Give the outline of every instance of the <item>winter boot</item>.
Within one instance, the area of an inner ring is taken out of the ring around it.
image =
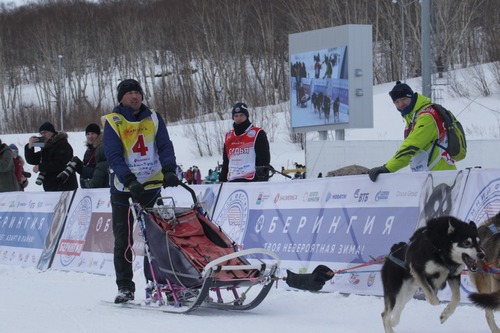
[[[120,289],[118,292],[117,296],[115,298],[114,303],[117,304],[124,303],[129,301],[134,300],[134,292],[128,289]]]

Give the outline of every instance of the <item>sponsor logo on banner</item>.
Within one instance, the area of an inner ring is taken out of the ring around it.
[[[264,192],[259,192],[256,202],[256,205],[260,205],[266,201],[268,198],[269,200],[270,195],[268,194],[264,194]]]
[[[328,192],[325,199],[325,202],[327,202],[331,200],[342,200],[347,198],[347,194],[343,193],[334,193]]]
[[[398,197],[416,197],[420,194],[419,193],[418,191],[414,191],[410,190],[404,191],[396,190],[395,192],[395,196]]]
[[[307,192],[304,194],[303,201],[306,202],[319,202],[320,200],[319,192]]]
[[[389,197],[390,191],[386,191],[380,190],[375,196],[375,201],[383,200],[387,200]]]
[[[298,199],[298,196],[295,194],[283,194],[277,193],[274,199],[274,202],[275,204],[279,202],[280,201],[294,201]]]
[[[375,272],[371,272],[368,277],[367,280],[367,285],[368,287],[372,287],[375,282],[376,274]]]
[[[479,224],[484,221],[498,213],[500,210],[500,178],[498,178],[493,180],[482,189],[473,201],[470,209],[466,216],[465,221],[473,221]]]
[[[354,198],[357,199],[358,202],[367,202],[369,197],[369,192],[361,192],[361,189],[356,189],[354,193]]]
[[[106,203],[105,201],[99,198],[96,203],[96,209],[98,209]]]
[[[92,210],[92,201],[90,196],[84,196],[76,206],[72,213],[68,218],[64,232],[61,238],[57,252],[60,256],[61,263],[64,267],[70,265],[76,257],[80,255],[82,251],[91,220]]]
[[[218,216],[214,221],[217,221],[217,223],[226,234],[242,248],[243,248],[242,241],[248,224],[249,208],[249,201],[247,192],[243,190],[238,190],[231,193],[226,200]]]

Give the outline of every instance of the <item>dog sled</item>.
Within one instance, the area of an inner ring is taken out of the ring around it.
[[[265,249],[249,249],[238,251],[236,246],[220,228],[207,218],[197,200],[195,193],[188,185],[178,185],[189,191],[193,199],[193,205],[189,207],[176,207],[172,197],[161,197],[154,208],[144,208],[139,204],[130,200],[130,207],[135,220],[139,225],[145,244],[145,264],[144,271],[148,281],[145,300],[138,305],[142,307],[155,307],[167,312],[187,313],[201,306],[221,309],[248,310],[255,308],[265,299],[273,285],[280,263],[279,257],[274,253]]]

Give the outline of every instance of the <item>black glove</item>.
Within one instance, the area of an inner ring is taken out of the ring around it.
[[[72,159],[73,162],[75,162],[75,170],[79,173],[81,173],[83,168],[83,162],[78,158],[80,157],[74,156]]]
[[[144,192],[144,188],[143,184],[142,184],[136,180],[134,180],[130,182],[128,186],[127,186],[130,192],[133,199],[135,200],[139,200],[139,199]]]
[[[174,187],[178,186],[180,182],[177,176],[174,172],[168,171],[164,173],[163,186],[164,187]]]
[[[379,174],[384,173],[390,173],[390,171],[384,165],[382,166],[376,167],[369,170],[368,174],[371,181],[374,182],[375,182]]]
[[[227,182],[227,172],[222,172],[222,170],[219,174],[218,179],[219,182]]]
[[[256,166],[256,168],[255,179],[259,181],[268,181],[269,179],[269,171],[272,169],[268,166]]]

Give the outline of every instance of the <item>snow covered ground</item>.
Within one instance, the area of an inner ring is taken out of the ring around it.
[[[71,272],[49,271],[41,273],[34,269],[0,265],[0,332],[11,333],[43,333],[66,332],[81,333],[110,332],[235,332],[244,333],[267,332],[330,332],[353,333],[384,332],[380,314],[383,309],[383,298],[370,296],[342,295],[335,293],[314,293],[299,291],[288,291],[281,288],[271,290],[267,298],[255,309],[244,312],[225,311],[201,308],[187,315],[123,308],[102,302],[113,300],[115,295],[114,277]],[[400,324],[396,328],[396,333],[448,332],[461,333],[485,333],[489,331],[482,311],[470,305],[461,305],[445,324],[439,323],[439,316],[446,304],[434,306],[420,300],[411,300],[403,313]],[[137,298],[141,297],[142,279],[137,275],[135,279],[138,284]]]

